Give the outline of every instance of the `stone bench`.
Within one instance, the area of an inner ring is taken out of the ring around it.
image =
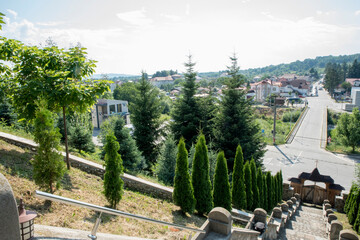
[[[289,211],[289,205],[286,203],[282,203],[280,206],[280,207],[282,211],[282,217],[284,225],[286,224],[290,216]]]
[[[339,239],[340,231],[343,230],[343,225],[337,220],[333,220],[330,225],[330,226],[327,230],[328,239],[331,240],[337,240]]]
[[[262,235],[266,229],[267,227],[267,221],[266,223],[267,218],[267,214],[265,210],[261,208],[256,208],[254,211],[253,215],[249,221],[245,228],[251,230],[255,230],[255,224],[259,222],[264,224],[264,231],[263,231],[259,234]]]

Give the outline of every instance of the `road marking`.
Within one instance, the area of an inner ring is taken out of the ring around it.
[[[265,158],[263,162],[263,164],[269,164],[272,160],[274,158]]]
[[[302,150],[295,160],[295,162],[299,162],[299,160],[298,160],[301,155],[303,152]]]

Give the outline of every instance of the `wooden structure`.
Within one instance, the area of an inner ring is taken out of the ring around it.
[[[318,168],[315,168],[311,173],[303,172],[296,178],[291,178],[287,179],[291,182],[290,186],[294,188],[294,192],[299,193],[302,201],[321,205],[325,199],[329,200],[331,205],[335,207],[335,197],[341,195],[341,191],[346,189],[339,184],[335,184],[333,179],[329,176],[320,174]],[[317,182],[321,182],[325,184],[326,188],[321,187],[316,185]],[[303,185],[308,180],[315,183],[312,185]]]

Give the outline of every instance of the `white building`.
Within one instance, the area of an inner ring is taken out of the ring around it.
[[[117,100],[103,99],[99,99],[97,103],[95,104],[91,110],[92,122],[94,128],[100,128],[104,120],[113,115],[119,115],[123,117],[126,125],[130,123],[130,117],[128,109],[128,103],[127,101]]]

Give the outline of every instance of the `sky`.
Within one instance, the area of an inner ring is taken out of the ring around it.
[[[190,53],[196,63],[195,70],[201,72],[224,70],[230,63],[229,57],[235,52],[241,69],[255,68],[313,58],[317,56],[340,55],[360,53],[360,0],[200,0],[63,0],[59,1],[39,0],[0,0],[0,12],[5,14],[5,25],[0,33],[4,37],[17,39],[29,45],[44,44],[46,39],[51,38],[59,47],[68,48],[78,43],[87,48],[88,57],[97,61],[96,73],[101,74],[110,73],[133,74],[138,75],[143,71],[152,74],[158,71],[171,69],[186,72],[184,65]]]

